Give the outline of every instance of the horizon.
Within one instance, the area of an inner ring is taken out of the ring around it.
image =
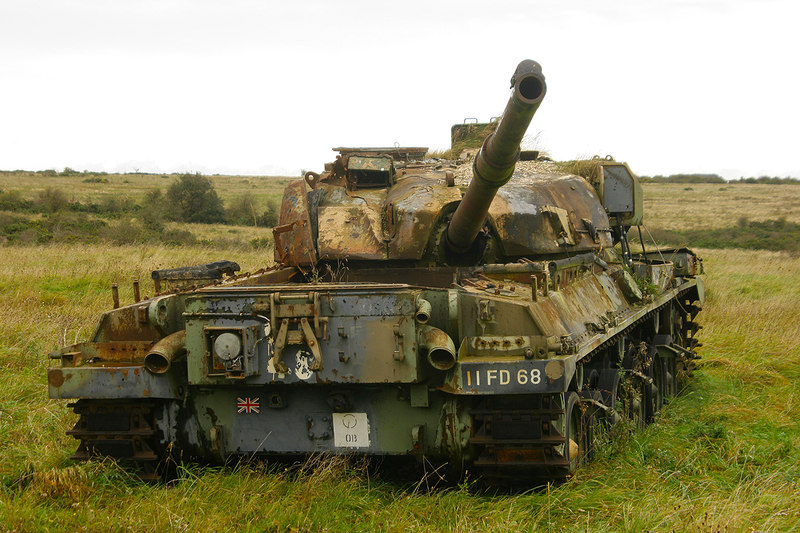
[[[65,166],[62,170],[52,168],[36,170],[18,169],[12,170],[0,169],[0,173],[8,174],[19,173],[41,174],[45,177],[59,176],[92,175],[155,175],[176,176],[187,174],[198,174],[209,177],[231,177],[284,178],[295,178],[300,179],[302,175],[276,174],[247,174],[207,173],[195,171],[150,171],[138,169],[126,172],[112,172],[86,169],[80,170]],[[762,178],[800,181],[800,177],[794,176],[772,176],[768,175],[752,176],[741,176],[737,178],[726,178],[717,173],[685,172],[670,174],[659,174],[649,175],[639,174],[634,172],[637,178],[644,179],[671,178],[682,176],[717,178],[723,179],[727,182],[737,182],[741,180],[758,179]],[[46,174],[52,172],[56,174]]]

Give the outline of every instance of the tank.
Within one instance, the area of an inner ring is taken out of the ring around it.
[[[157,479],[176,461],[226,461],[236,457],[281,457],[325,453],[406,458],[409,462],[447,463],[457,476],[467,471],[491,482],[532,484],[567,478],[593,454],[597,431],[624,418],[643,426],[679,391],[697,356],[696,317],[703,302],[702,261],[689,249],[651,249],[635,254],[628,243],[628,231],[643,222],[642,189],[627,165],[609,158],[592,160],[584,176],[566,173],[553,163],[519,160],[521,141],[547,90],[540,64],[526,59],[516,68],[504,113],[471,160],[425,159],[426,147],[340,148],[334,162],[287,185],[274,235],[276,266],[243,275],[232,261],[153,272],[156,296],[120,306],[115,294],[115,307],[102,315],[90,340],[52,352],[48,377],[50,397],[70,400],[78,421],[69,433],[79,441],[73,460],[108,455],[131,464],[144,479]]]

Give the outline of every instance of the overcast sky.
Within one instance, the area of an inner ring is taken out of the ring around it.
[[[528,132],[527,146],[545,149],[558,159],[611,154],[642,175],[700,172],[717,173],[729,178],[764,174],[799,177],[800,77],[795,61],[800,4],[797,0],[561,1],[271,1],[87,0],[0,0],[0,170],[62,168],[66,166],[79,170],[228,173],[298,175],[301,169],[320,171],[335,155],[331,147],[405,145],[448,149],[450,126],[472,116],[485,121],[501,112],[508,97],[508,81],[517,63],[527,57],[541,62],[549,90]]]

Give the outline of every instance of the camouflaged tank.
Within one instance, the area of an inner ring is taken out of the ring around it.
[[[79,420],[69,433],[80,441],[75,460],[103,454],[134,462],[143,478],[158,478],[168,460],[225,460],[238,456],[294,456],[321,452],[423,458],[492,479],[528,482],[566,478],[592,454],[595,429],[624,416],[644,425],[679,390],[697,347],[695,317],[703,301],[700,260],[688,249],[654,249],[632,254],[626,232],[643,220],[641,187],[627,166],[609,158],[595,161],[588,179],[557,171],[552,164],[518,162],[522,138],[547,89],[539,64],[527,59],[516,69],[506,110],[471,162],[423,159],[425,148],[347,148],[320,174],[311,172],[285,189],[279,224],[274,230],[276,267],[237,276],[238,265],[228,262],[153,272],[157,296],[113,309],[103,314],[91,339],[51,354],[50,397],[70,400]],[[469,173],[468,187],[458,184]]]

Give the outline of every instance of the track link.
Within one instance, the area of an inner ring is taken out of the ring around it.
[[[158,438],[155,420],[155,404],[145,402],[122,402],[110,400],[80,400],[69,405],[79,417],[73,429],[66,432],[80,441],[78,448],[70,458],[74,460],[86,460],[94,457],[105,456],[134,465],[136,472],[141,479],[153,482],[161,479],[160,469],[161,459],[157,446]]]
[[[526,395],[514,397],[486,397],[470,413],[474,430],[469,442],[478,452],[473,463],[483,478],[491,482],[530,480],[563,480],[569,476],[569,463],[563,454],[566,438],[558,430],[556,421],[566,413],[556,400],[558,395]]]

